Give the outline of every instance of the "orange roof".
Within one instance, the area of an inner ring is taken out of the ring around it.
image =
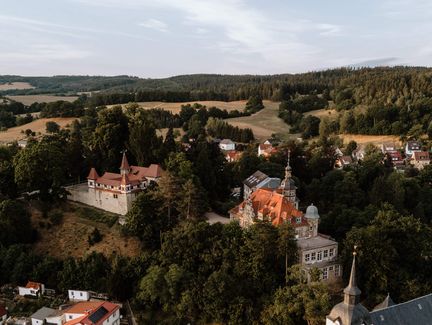
[[[267,149],[268,151],[272,149],[274,147],[270,144],[259,144],[260,151],[261,150],[266,151]]]
[[[425,151],[420,151],[422,152],[414,152],[413,154],[413,158],[418,161],[429,161],[430,159],[429,152]]]
[[[30,281],[29,280],[26,286],[26,288],[30,288],[38,290],[41,288],[41,283],[34,282]]]
[[[279,225],[285,222],[291,223],[294,227],[307,226],[308,224],[301,211],[297,210],[293,204],[285,197],[280,192],[280,190],[274,190],[267,188],[260,188],[253,192],[250,197],[253,209],[256,215],[261,214],[275,225]],[[237,214],[241,214],[240,210],[244,208],[246,204],[246,200],[230,211]],[[297,222],[296,218],[301,217],[301,222]]]
[[[77,324],[94,325],[98,325],[103,324],[104,320],[111,316],[116,310],[120,308],[119,305],[109,302],[104,301],[102,302],[80,302],[74,305],[65,311],[65,313],[74,314],[80,314],[84,315],[80,317],[65,323],[64,325],[73,325]],[[89,318],[91,315],[101,308],[101,307],[105,308],[108,312],[95,323],[92,322]]]
[[[87,178],[88,179],[93,180],[97,180],[95,179],[99,178],[99,176],[95,168],[91,168],[90,172]]]
[[[123,151],[123,155],[121,164],[120,169],[129,170],[130,167],[127,159],[125,151],[124,153]]]

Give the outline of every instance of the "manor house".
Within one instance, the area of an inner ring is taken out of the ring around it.
[[[124,215],[129,211],[136,196],[143,190],[153,181],[157,182],[163,173],[160,165],[152,164],[148,167],[134,166],[130,166],[124,152],[120,168],[120,173],[105,172],[102,176],[99,176],[95,168],[92,167],[87,178],[87,183],[71,186],[67,188],[68,192],[68,199],[74,201],[86,204],[103,210],[122,215]]]

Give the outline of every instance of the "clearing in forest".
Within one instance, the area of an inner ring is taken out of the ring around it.
[[[390,143],[401,144],[401,142],[399,136],[389,135],[372,135],[350,134],[339,134],[338,136],[343,139],[343,143],[347,143],[353,140],[357,142],[359,144],[366,144],[371,143],[375,145],[380,145],[384,143]]]
[[[72,118],[43,118],[35,120],[29,123],[23,125],[10,128],[5,131],[0,131],[0,143],[8,143],[19,140],[24,138],[25,136],[21,131],[29,129],[37,133],[46,134],[46,122],[51,121],[55,122],[60,125],[61,128],[65,128],[66,126],[71,124],[76,118],[70,117]]]
[[[73,102],[74,101],[79,98],[76,96],[65,96],[45,95],[15,95],[11,96],[5,96],[8,98],[15,101],[23,103],[23,104],[28,106],[36,102],[41,103],[45,102],[46,103],[58,101],[62,100],[63,101]]]

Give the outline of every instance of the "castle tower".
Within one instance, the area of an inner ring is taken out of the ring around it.
[[[282,192],[282,195],[285,197],[298,209],[298,203],[296,195],[296,188],[294,180],[292,178],[292,170],[290,166],[290,150],[288,150],[288,154],[287,165],[285,169],[285,176],[281,183],[280,188]]]
[[[318,229],[320,217],[318,213],[318,208],[312,204],[306,209],[305,218],[306,218],[311,229],[310,230],[310,237],[316,237],[318,234]]]
[[[356,276],[356,246],[354,246],[353,259],[350,277],[348,285],[344,290],[344,301],[334,306],[330,313],[326,319],[326,325],[367,325],[371,324],[370,316],[368,311],[360,302],[361,290],[357,287]]]
[[[126,151],[123,151],[123,155],[121,164],[120,169],[120,174],[123,175],[128,175],[130,172],[130,168],[126,155]]]

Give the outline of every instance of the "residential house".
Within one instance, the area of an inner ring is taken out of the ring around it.
[[[383,154],[394,152],[400,150],[400,148],[396,143],[392,143],[388,142],[390,143],[383,143],[381,146],[381,150]]]
[[[398,169],[402,168],[405,164],[404,160],[401,153],[398,151],[387,151],[385,154],[386,157],[385,158],[390,164],[392,166],[396,169]]]
[[[32,325],[38,325],[51,324],[60,325],[64,324],[65,320],[62,312],[58,310],[50,308],[44,307],[42,307],[33,314],[30,316]]]
[[[0,306],[0,325],[6,324],[5,323],[5,322],[7,318],[7,311],[5,307],[1,305]]]
[[[28,282],[25,287],[18,286],[18,294],[21,296],[32,296],[37,297],[43,295],[45,291],[45,285],[40,283],[29,281]]]
[[[421,143],[418,141],[407,141],[407,142],[405,145],[405,154],[410,157],[415,153],[413,152],[420,152],[422,151],[421,147]]]
[[[432,316],[432,294],[425,295],[400,304],[395,304],[389,295],[370,312],[360,303],[361,291],[357,286],[356,275],[356,252],[354,254],[348,286],[343,290],[344,300],[340,303],[333,307],[330,313],[326,318],[326,325],[410,325],[431,324]]]
[[[64,309],[64,314],[66,322],[62,325],[85,325],[89,324],[100,325],[116,325],[120,324],[120,306],[116,304],[109,302],[106,301],[102,302],[80,302],[76,304],[65,310]]]
[[[230,210],[230,219],[238,221],[241,227],[248,227],[258,221],[264,221],[271,222],[274,226],[278,226],[284,223],[289,223],[294,229],[299,251],[299,262],[302,267],[302,271],[310,281],[310,271],[314,268],[320,269],[323,281],[335,281],[341,278],[341,265],[337,258],[338,254],[338,243],[329,237],[318,233],[319,216],[318,210],[313,204],[308,207],[305,214],[298,209],[299,200],[296,195],[296,187],[294,181],[291,176],[291,169],[288,162],[285,172],[285,177],[277,189],[263,188],[255,189],[244,201],[234,208]]]
[[[422,170],[425,166],[430,164],[430,156],[429,152],[425,151],[414,151],[411,159],[410,162],[414,167],[420,170]]]
[[[68,290],[68,297],[70,301],[89,301],[91,297],[91,295],[89,291],[75,290]]]
[[[241,157],[242,156],[242,152],[241,151],[231,150],[232,151],[227,151],[225,154],[225,159],[229,162],[234,162],[238,161]]]
[[[334,167],[338,169],[342,169],[347,166],[351,165],[353,162],[353,160],[351,156],[338,156],[338,158],[336,158]]]
[[[336,157],[340,157],[344,156],[344,155],[340,148],[338,147],[334,147],[334,152]]]
[[[228,139],[224,139],[219,143],[219,147],[221,150],[228,151],[235,150],[235,144],[232,140]]]
[[[83,203],[104,210],[117,214],[124,215],[129,211],[136,196],[148,186],[152,181],[157,182],[160,178],[163,172],[160,165],[152,164],[148,167],[134,166],[130,166],[124,152],[120,168],[120,173],[105,172],[102,176],[99,176],[95,168],[91,168],[87,180],[87,184],[82,184],[70,186],[67,189],[69,193],[68,198],[69,200]]]
[[[263,188],[267,188],[274,189],[278,188],[280,185],[281,180],[278,178],[273,178],[260,171],[256,171],[256,172],[243,181],[243,198],[246,199],[249,197],[251,193],[257,189]]]
[[[276,147],[272,147],[274,146],[270,143],[264,143],[258,145],[258,156],[261,156],[268,157],[276,153],[277,151]]]
[[[363,145],[358,145],[356,149],[353,150],[351,155],[354,160],[356,161],[360,161],[364,159],[365,155],[365,146]]]

